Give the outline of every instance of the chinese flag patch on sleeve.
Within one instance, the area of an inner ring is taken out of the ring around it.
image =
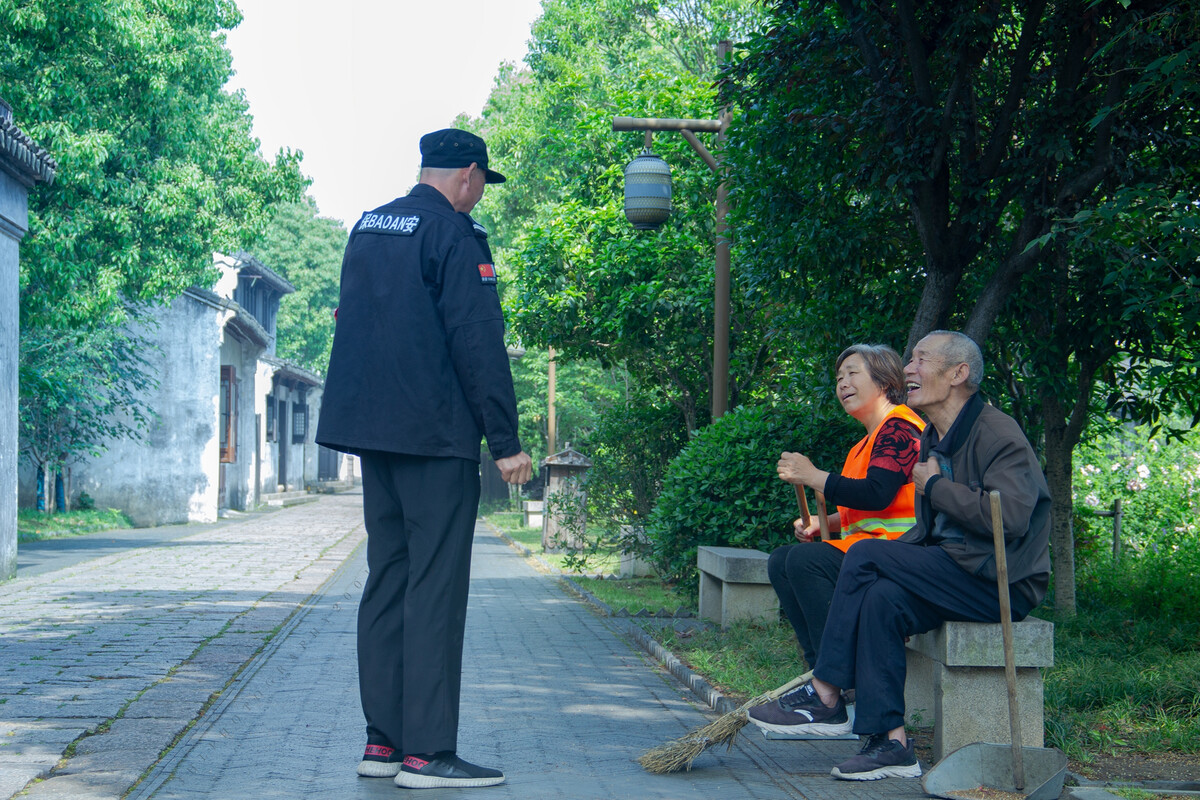
[[[478,266],[480,276],[482,284],[495,284],[498,282],[493,264],[489,263],[480,263]]]

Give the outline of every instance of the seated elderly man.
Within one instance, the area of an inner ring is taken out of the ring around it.
[[[916,525],[893,542],[864,541],[848,551],[837,583],[812,680],[779,700],[772,716],[793,720],[791,731],[837,736],[851,731],[841,690],[856,689],[854,732],[868,737],[859,754],[831,770],[835,778],[857,780],[920,776],[921,770],[904,727],[905,637],[934,629],[946,620],[997,622],[1000,616],[989,499],[992,489],[1001,494],[1013,618],[1022,619],[1044,599],[1049,577],[1050,496],[1034,451],[1014,419],[984,402],[977,392],[983,368],[979,347],[968,337],[958,332],[936,331],[920,339],[906,368],[907,404],[930,419],[921,439],[921,459],[912,472],[917,494]]]

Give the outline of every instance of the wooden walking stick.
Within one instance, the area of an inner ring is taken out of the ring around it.
[[[1025,782],[1023,748],[1017,693],[1011,607],[1008,577],[1006,547],[1004,537],[1001,498],[999,491],[994,490],[989,493],[1002,630],[1002,638],[1005,661],[1005,670],[1008,698],[1012,752],[1013,782],[1016,789],[1023,790]]]

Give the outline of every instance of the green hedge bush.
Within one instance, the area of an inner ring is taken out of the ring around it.
[[[703,430],[673,460],[664,479],[662,491],[646,525],[650,559],[663,577],[693,588],[696,582],[696,550],[701,545],[743,547],[768,551],[794,540],[791,522],[799,515],[794,490],[776,476],[776,464],[782,451],[795,451],[807,454],[820,469],[839,470],[850,447],[864,434],[862,427],[839,408],[821,410],[807,404],[768,407],[739,407]]]

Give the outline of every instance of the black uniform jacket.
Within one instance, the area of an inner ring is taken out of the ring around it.
[[[516,455],[522,450],[518,437],[515,395],[504,338],[504,325],[486,231],[429,185],[417,184],[410,194],[364,214],[351,233],[342,264],[339,309],[316,437],[317,443],[346,452],[374,450],[424,456],[479,460],[481,437],[486,435],[493,459]]]

